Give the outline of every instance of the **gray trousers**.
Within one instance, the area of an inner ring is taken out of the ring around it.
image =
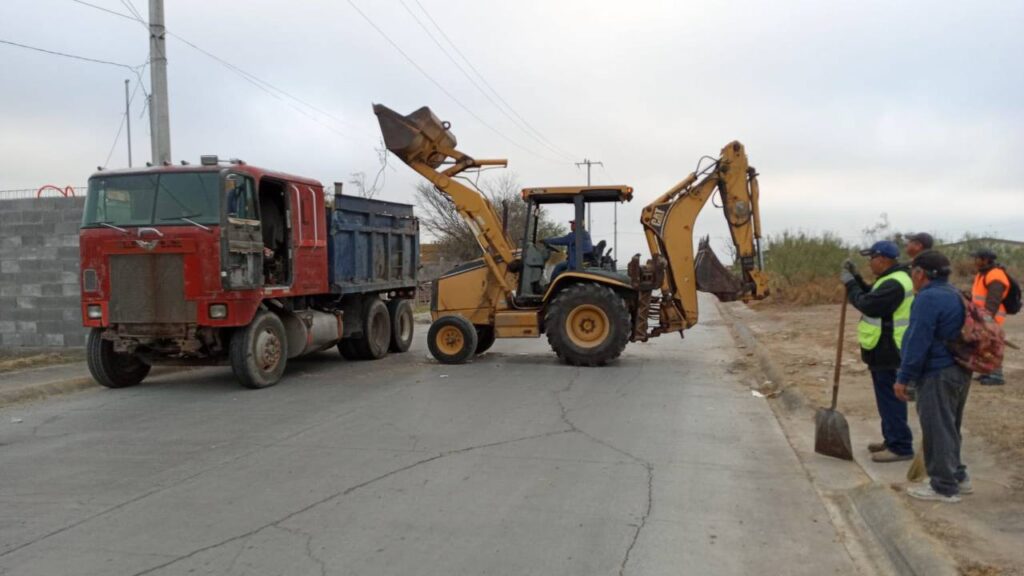
[[[970,386],[971,373],[957,365],[924,376],[916,385],[917,409],[922,430],[923,451],[926,468],[933,489],[938,493],[949,496],[959,494],[959,484],[968,478],[966,468],[961,459],[961,424]]]

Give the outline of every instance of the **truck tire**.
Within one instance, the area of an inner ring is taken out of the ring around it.
[[[460,316],[444,316],[433,322],[428,332],[428,348],[435,359],[444,364],[459,364],[464,363],[471,359],[477,349],[478,341],[477,331],[469,321]]]
[[[387,306],[378,298],[374,296],[370,300],[365,309],[365,314],[363,318],[363,336],[354,340],[354,348],[361,359],[378,359],[386,356],[391,340],[391,322]]]
[[[92,376],[101,385],[108,388],[121,388],[137,385],[147,376],[151,369],[150,365],[143,362],[134,355],[114,352],[113,342],[102,339],[103,328],[92,328],[88,336],[87,343],[87,365]]]
[[[490,349],[496,340],[495,332],[493,326],[476,326],[477,337],[478,341],[475,350],[475,354],[479,355]]]
[[[577,366],[602,366],[619,357],[628,342],[630,326],[630,316],[623,299],[610,288],[593,283],[582,283],[570,286],[558,294],[548,307],[544,319],[548,342],[564,363]]]
[[[257,389],[272,386],[280,380],[285,370],[288,354],[286,333],[282,322],[279,317],[272,313],[264,311],[257,313],[250,325],[236,330],[230,341],[230,359],[233,372],[242,385],[248,388]]]
[[[412,305],[408,299],[393,299],[389,301],[387,306],[391,322],[391,334],[389,350],[392,352],[402,353],[407,351],[411,345],[414,333],[414,321]]]
[[[346,360],[357,360],[362,359],[355,346],[355,339],[351,338],[343,338],[337,345],[339,352]]]

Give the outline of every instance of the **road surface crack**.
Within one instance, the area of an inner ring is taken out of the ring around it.
[[[568,393],[575,385],[581,374],[581,369],[577,368],[575,373],[565,387],[554,392],[554,396],[560,408],[560,416],[562,421],[570,431],[581,435],[593,442],[625,457],[644,468],[647,478],[647,495],[645,508],[638,523],[635,524],[635,530],[621,562],[618,576],[624,576],[633,551],[653,509],[653,491],[654,467],[650,462],[630,452],[613,445],[581,429],[569,416],[571,410],[562,399],[562,395]],[[640,364],[640,368],[628,383],[632,383],[639,379],[644,364]]]
[[[203,553],[237,541],[245,539],[269,528],[276,528],[291,531],[281,525],[296,517],[317,507],[347,496],[363,488],[418,467],[441,459],[482,449],[494,447],[530,440],[550,437],[571,432],[568,428],[554,431],[449,450],[393,470],[329,495],[271,522],[264,524],[246,532],[200,548],[171,560],[136,573],[134,576],[141,576],[152,573]],[[307,541],[307,552],[310,545]],[[321,563],[321,569],[326,568]]]

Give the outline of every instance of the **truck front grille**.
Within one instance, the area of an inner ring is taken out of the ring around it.
[[[114,255],[110,257],[110,284],[109,319],[111,323],[195,323],[197,318],[195,302],[186,301],[184,286],[184,260],[181,254],[148,254],[144,255]]]

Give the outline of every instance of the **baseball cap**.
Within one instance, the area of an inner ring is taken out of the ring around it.
[[[992,249],[988,248],[980,248],[975,250],[971,254],[971,256],[990,260],[997,260],[997,255]]]
[[[863,256],[868,256],[873,257],[878,255],[893,259],[899,258],[899,249],[895,243],[887,240],[883,240],[874,243],[869,249],[861,250],[860,253]]]
[[[929,278],[945,277],[949,276],[951,269],[951,264],[949,259],[940,252],[933,250],[926,250],[913,259],[911,267],[923,269]]]
[[[925,250],[931,250],[934,245],[934,238],[928,232],[920,232],[907,235],[906,238],[907,242],[914,241],[920,243]]]

